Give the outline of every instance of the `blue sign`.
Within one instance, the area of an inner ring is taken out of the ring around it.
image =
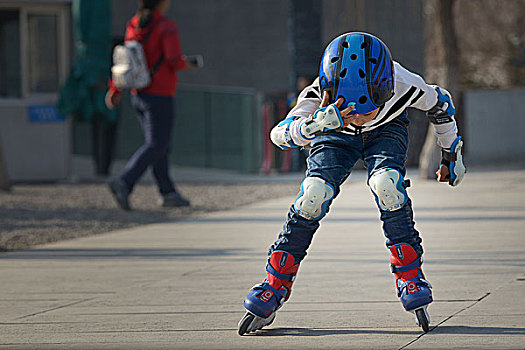
[[[65,118],[59,115],[58,116],[56,105],[34,105],[32,106],[28,106],[28,110],[29,122],[34,123],[59,123],[64,122]]]

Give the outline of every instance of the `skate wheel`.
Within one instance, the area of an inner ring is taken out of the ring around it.
[[[429,321],[423,308],[420,308],[415,311],[416,316],[418,324],[419,325],[420,325],[425,333],[429,331]]]
[[[246,313],[239,323],[238,330],[238,334],[241,336],[248,332],[247,331],[247,330],[249,326],[253,321],[255,317],[255,316],[249,313]]]

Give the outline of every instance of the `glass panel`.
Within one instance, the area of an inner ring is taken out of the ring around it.
[[[21,87],[20,46],[19,11],[13,10],[0,10],[0,97],[21,97]]]
[[[57,15],[29,15],[28,18],[29,39],[28,37],[29,50],[28,54],[29,92],[57,92],[58,88],[58,73],[57,50],[58,45],[57,40]]]

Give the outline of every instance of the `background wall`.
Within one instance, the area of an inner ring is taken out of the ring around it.
[[[365,1],[355,0],[333,0],[329,1],[313,0],[259,0],[255,1],[235,0],[207,0],[179,1],[173,0],[167,15],[177,23],[184,54],[203,54],[205,61],[204,69],[179,74],[181,91],[193,85],[220,88],[239,87],[252,89],[261,93],[264,100],[286,99],[286,93],[295,93],[297,76],[313,77],[317,76],[319,61],[325,46],[336,36],[349,31],[366,31],[377,35],[383,39],[391,49],[394,58],[413,71],[422,74],[424,69],[423,12],[421,2],[405,0],[398,1],[382,0]],[[408,162],[410,166],[416,165],[428,122],[421,112],[412,111],[411,144]],[[126,21],[136,12],[136,6],[130,6],[128,0],[113,0],[113,34],[116,39],[123,36]],[[175,142],[180,148],[189,141],[184,139],[185,135],[190,135],[191,131],[181,132]],[[185,119],[190,111],[179,106],[177,119]],[[272,125],[283,116],[275,115],[271,121]],[[237,118],[257,118],[252,115],[238,115]],[[261,140],[267,140],[269,135],[260,135]],[[221,111],[216,111],[215,117],[221,118]],[[184,162],[181,157],[174,157],[175,161]],[[264,133],[260,125],[257,132]]]
[[[182,84],[186,83],[204,85],[252,87],[262,91],[286,90],[288,86],[289,64],[287,39],[288,11],[287,1],[277,0],[248,1],[242,0],[195,0],[189,1],[173,0],[167,15],[177,23],[183,51],[187,54],[202,54],[205,59],[205,67],[197,71],[180,73],[179,77]],[[113,0],[114,12],[114,35],[118,36],[124,34],[125,22],[136,12],[136,6],[130,6],[130,0]]]
[[[464,92],[465,122],[465,146],[467,153],[466,164],[492,166],[503,164],[525,165],[525,138],[522,133],[525,128],[525,111],[522,107],[525,96],[525,88],[517,89],[487,90],[469,90]]]
[[[312,66],[311,72],[317,72],[320,57],[325,46],[337,35],[350,31],[368,31],[381,37],[390,48],[395,59],[413,71],[423,75],[424,67],[423,14],[421,1],[401,0],[396,1],[386,0],[332,0],[328,1],[314,0],[257,0],[253,1],[239,0],[195,0],[189,1],[173,0],[167,16],[175,20],[179,28],[183,50],[187,54],[202,53],[205,57],[206,67],[199,71],[180,73],[180,82],[204,85],[234,86],[251,87],[263,92],[287,91],[290,87],[290,65],[298,63],[291,59],[292,47],[298,45],[289,41],[304,41],[304,35],[290,36],[292,18],[304,27],[310,23],[321,31],[318,35],[308,35],[308,43],[298,43],[302,47],[309,46],[309,56],[317,46],[317,59],[310,59]],[[113,0],[113,34],[117,37],[123,35],[126,21],[136,12],[136,6],[130,6],[130,0]],[[311,9],[318,10],[320,25],[316,23]],[[299,62],[301,68],[298,74],[305,74],[304,62]]]
[[[374,0],[370,1],[352,0],[331,0],[322,2],[322,35],[323,45],[327,44],[335,37],[345,32],[352,31],[363,31],[371,33],[382,39],[389,48],[394,59],[413,72],[424,76],[424,24],[423,1],[401,0]],[[423,112],[413,109],[409,109],[410,127],[409,140],[410,144],[407,161],[407,166],[413,167],[418,165],[420,152],[423,145],[428,125],[428,120]]]

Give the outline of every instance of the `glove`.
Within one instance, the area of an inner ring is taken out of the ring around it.
[[[444,179],[448,179],[449,185],[454,187],[458,185],[462,182],[463,177],[466,172],[466,168],[463,162],[462,148],[463,144],[461,137],[457,137],[452,144],[450,149],[442,149],[442,156],[441,165],[446,167],[450,173]]]
[[[343,120],[339,110],[334,104],[329,105],[329,106],[318,109],[313,115],[308,118],[301,124],[300,129],[301,137],[302,135],[305,139],[312,140],[316,135],[332,130],[340,129],[343,125]]]
[[[453,121],[452,117],[454,116],[455,112],[455,108],[452,101],[450,94],[448,91],[439,87],[434,87],[438,95],[438,99],[437,103],[433,108],[426,112],[426,114],[432,124],[436,124],[436,125],[448,123]]]

